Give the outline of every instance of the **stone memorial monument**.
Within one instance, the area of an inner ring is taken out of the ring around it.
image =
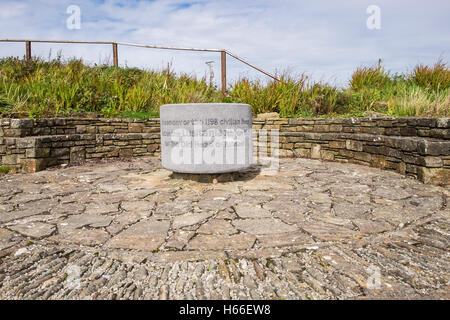
[[[252,134],[252,110],[250,105],[229,103],[192,103],[188,104],[168,104],[160,107],[161,146],[162,167],[172,171],[180,173],[209,174],[231,172],[238,171],[250,167],[253,161]]]

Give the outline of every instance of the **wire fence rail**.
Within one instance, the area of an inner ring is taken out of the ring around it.
[[[118,68],[118,46],[126,46],[170,50],[194,51],[203,52],[215,52],[221,54],[221,81],[222,93],[225,94],[227,85],[226,66],[226,57],[227,55],[262,73],[267,76],[277,81],[282,81],[274,75],[256,66],[225,49],[197,48],[166,46],[153,45],[122,42],[100,41],[83,41],[61,40],[41,40],[19,39],[0,39],[0,42],[24,42],[26,51],[25,56],[28,61],[32,58],[31,49],[31,43],[51,43],[74,44],[91,44],[112,45],[113,55],[113,65]]]

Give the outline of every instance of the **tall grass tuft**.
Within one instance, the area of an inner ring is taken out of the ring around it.
[[[374,67],[360,67],[353,73],[350,81],[350,85],[351,89],[355,90],[359,90],[373,88],[380,89],[388,86],[391,80],[389,74],[381,65],[381,60],[379,60],[378,66]]]
[[[430,89],[435,91],[441,89],[445,90],[450,88],[450,70],[446,64],[440,58],[433,67],[432,67],[421,64],[415,67],[411,76],[411,80],[420,87]]]

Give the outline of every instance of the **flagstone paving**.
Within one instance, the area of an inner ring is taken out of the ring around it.
[[[161,168],[158,158],[143,158],[124,161],[103,161],[52,169],[32,174],[0,175],[0,299],[287,299],[450,298],[450,261],[449,256],[450,192],[448,188],[425,184],[395,173],[357,165],[326,162],[304,159],[281,160],[279,172],[269,172],[256,168],[243,173],[199,178],[194,175],[174,175]]]

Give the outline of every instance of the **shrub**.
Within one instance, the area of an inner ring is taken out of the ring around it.
[[[380,59],[377,67],[360,67],[353,73],[350,81],[350,85],[351,89],[356,90],[361,90],[371,88],[381,89],[385,87],[389,84],[391,80],[389,76],[389,72],[386,72],[381,65],[381,61]]]
[[[450,88],[450,71],[447,65],[442,60],[438,60],[432,67],[421,64],[415,67],[411,76],[412,81],[420,87],[429,89],[434,90],[445,90]]]

